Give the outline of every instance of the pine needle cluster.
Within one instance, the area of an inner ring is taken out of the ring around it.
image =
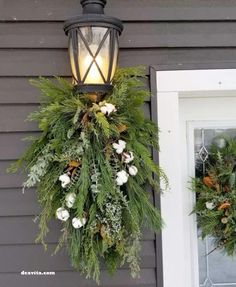
[[[118,69],[113,83],[114,87],[113,94],[101,101],[92,100],[88,95],[75,93],[73,86],[65,80],[58,78],[52,81],[44,78],[31,82],[42,91],[42,100],[39,110],[29,115],[29,120],[38,122],[41,133],[39,137],[32,140],[32,144],[19,161],[12,168],[12,172],[21,166],[27,171],[28,177],[24,183],[25,187],[37,186],[38,200],[42,207],[39,226],[40,230],[37,240],[46,245],[44,241],[48,231],[48,221],[56,216],[58,210],[62,207],[69,212],[69,219],[62,222],[63,226],[62,233],[56,251],[65,245],[73,267],[84,273],[87,278],[92,278],[98,282],[100,277],[101,262],[105,262],[109,272],[113,274],[116,269],[124,264],[129,264],[133,278],[139,275],[139,254],[142,225],[146,225],[154,231],[159,231],[162,226],[162,220],[158,210],[151,204],[148,189],[157,189],[159,182],[154,180],[154,175],[168,183],[163,171],[152,161],[149,150],[153,148],[158,150],[158,130],[155,124],[144,116],[142,107],[149,94],[143,87],[144,70],[139,68]],[[129,179],[123,184],[117,183],[117,176],[120,171]],[[85,220],[83,226],[75,228],[72,222],[73,218]],[[126,144],[122,152],[117,152],[114,147],[120,141]],[[68,183],[63,187],[59,178],[63,174],[70,178]],[[67,202],[68,193],[75,195],[75,200],[70,207]],[[103,109],[108,104],[115,108],[106,114]],[[127,174],[131,167],[132,174]],[[129,156],[131,163],[126,162]]]

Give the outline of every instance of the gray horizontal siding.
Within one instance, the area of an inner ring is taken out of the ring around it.
[[[108,14],[117,16],[126,21],[164,21],[211,20],[222,20],[227,21],[236,19],[236,6],[234,0],[229,0],[225,1],[219,0],[203,0],[199,1],[193,0],[109,0],[107,6],[106,10]],[[26,0],[8,0],[0,2],[0,19],[4,20],[15,21],[60,21],[72,16],[81,11],[79,3],[77,0],[67,0],[65,5],[65,0],[42,0],[38,1]]]
[[[12,77],[10,78],[6,77],[2,76],[4,77],[0,77],[0,104],[27,104],[38,103],[40,99],[40,91],[36,88],[29,84],[29,80],[34,77],[24,78],[25,77],[19,78]]]
[[[162,22],[150,23],[133,23],[125,23],[125,33],[121,36],[120,43],[120,48],[139,48],[168,47],[172,48],[177,47],[219,47],[236,46],[236,24],[232,22],[221,23],[223,22],[211,22],[207,24],[203,22],[175,23]],[[2,23],[0,26],[0,48],[67,48],[67,38],[64,33],[63,28],[63,22],[49,22],[43,23],[39,22],[27,23]]]
[[[155,64],[160,66],[165,65],[171,65],[178,64],[180,69],[182,64],[192,64],[192,67],[198,64],[204,64],[206,66],[213,63],[217,64],[219,69],[227,63],[229,68],[236,66],[236,49],[231,47],[225,48],[178,48],[166,49],[162,48],[138,49],[121,49],[119,62],[120,66],[144,65],[148,67]],[[0,76],[15,76],[19,77],[26,76],[54,76],[52,75],[66,76],[70,76],[70,70],[67,53],[66,49],[13,49],[0,49]]]
[[[47,76],[53,76],[57,75],[62,76],[67,76],[71,75],[69,64],[69,60],[66,49],[0,49],[0,76],[40,76],[38,75]],[[122,50],[121,48],[120,55],[120,60],[119,62],[120,66],[124,66],[143,65],[148,66],[154,63],[162,63],[164,64],[167,59],[167,55],[165,50],[160,50],[158,53],[156,49],[148,49],[150,50],[142,49],[126,49]]]
[[[42,270],[65,271],[71,271],[73,270],[70,264],[69,259],[65,251],[63,249],[54,256],[52,256],[53,251],[55,250],[56,244],[48,244],[48,251],[44,252],[43,246],[38,244],[24,244],[22,245],[0,245],[0,251],[1,257],[5,259],[0,261],[0,273],[6,273],[11,272],[16,273],[22,270]],[[141,268],[155,268],[155,250],[154,241],[142,241],[141,258]],[[127,269],[127,266],[125,266],[121,269]],[[102,266],[103,270],[104,268],[103,264]]]
[[[21,193],[20,189],[10,192],[10,197],[5,194],[6,200],[6,205],[8,206],[9,199],[13,199],[13,204],[11,204],[15,207],[15,211],[11,206],[9,210],[5,209],[5,213],[2,217],[2,209],[0,215],[0,225],[5,231],[1,233],[0,241],[0,245],[17,245],[28,244],[33,245],[35,242],[35,238],[38,232],[38,225],[36,220],[35,222],[35,216],[21,215],[26,212],[23,209],[25,204],[23,201],[23,195],[19,202],[19,206],[18,208],[14,202],[13,195],[19,198],[20,196],[15,194],[16,192]],[[61,232],[61,225],[59,221],[53,220],[49,223],[50,231],[45,241],[50,244],[57,243]],[[34,192],[27,191],[25,195],[25,201],[29,204],[35,205],[35,197]],[[144,230],[142,240],[152,242],[154,239],[154,234],[148,230]],[[32,214],[38,214],[39,208],[37,207]],[[3,192],[4,191],[0,190],[0,198],[3,199]],[[29,209],[27,213],[32,213]],[[7,228],[10,224],[11,228]],[[17,232],[18,236],[14,236]]]
[[[8,189],[12,188],[13,189],[21,187],[24,179],[24,177],[23,175],[19,173],[15,174],[9,173],[6,172],[7,168],[13,163],[16,161],[12,161],[0,159],[0,189],[5,188],[3,189]],[[18,143],[16,142],[15,144],[17,145]]]
[[[64,271],[56,272],[56,276],[22,276],[19,274],[12,273],[6,274],[0,273],[0,277],[1,287],[27,286],[40,287],[44,286],[57,287],[72,287],[76,286],[93,287],[97,286],[93,281],[87,280],[77,272]],[[154,269],[141,269],[141,278],[137,280],[130,278],[129,271],[125,270],[120,270],[116,273],[112,279],[106,272],[102,272],[101,281],[101,287],[111,287],[111,283],[113,287],[156,287],[156,278]],[[32,268],[28,271],[34,271]],[[53,271],[53,268],[49,271]]]
[[[22,188],[0,188],[0,202],[3,202],[0,207],[0,225],[3,230],[3,227],[5,231],[1,233],[0,240],[0,244],[12,244],[14,241],[16,245],[19,239],[20,243],[25,243],[21,242],[22,238],[28,239],[28,241],[32,243],[32,237],[27,237],[31,234],[35,234],[36,224],[33,225],[33,220],[35,215],[39,214],[40,210],[39,206],[37,202],[37,198],[35,190],[27,190],[23,195]],[[8,224],[12,227],[7,229]],[[17,231],[17,237],[14,235],[17,230],[19,233]]]
[[[15,160],[19,158],[30,143],[30,142],[22,140],[25,138],[29,136],[36,136],[40,133],[36,132],[12,132],[10,133],[6,132],[4,133],[0,133],[0,159],[3,160]],[[36,129],[36,126],[33,127]],[[13,109],[15,108],[13,105]],[[17,145],[16,147],[16,143],[18,143]]]

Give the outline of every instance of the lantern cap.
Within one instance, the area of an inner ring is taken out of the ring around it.
[[[104,8],[107,2],[106,0],[82,0],[80,1],[83,8],[85,5],[92,4],[99,4],[103,6]]]
[[[81,4],[83,8],[83,14],[79,15],[67,20],[64,25],[64,30],[67,35],[69,31],[69,30],[73,28],[79,27],[90,26],[95,26],[111,28],[118,30],[119,34],[121,34],[123,29],[123,25],[120,19],[108,16],[104,14],[104,8],[106,4],[106,0],[81,0]]]
[[[69,31],[69,30],[73,28],[80,27],[95,26],[111,28],[118,30],[119,34],[121,34],[123,30],[123,25],[121,21],[119,19],[102,14],[82,14],[84,15],[74,17],[66,21],[64,25],[64,30],[67,35]]]

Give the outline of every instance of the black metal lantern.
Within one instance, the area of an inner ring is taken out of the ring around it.
[[[83,8],[83,14],[70,19],[65,22],[64,30],[69,37],[69,51],[72,73],[78,91],[82,93],[109,93],[112,89],[112,80],[114,76],[117,64],[119,46],[118,39],[123,29],[122,22],[118,19],[104,15],[104,8],[106,4],[106,0],[80,0]]]

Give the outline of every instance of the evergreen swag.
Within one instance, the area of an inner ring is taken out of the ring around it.
[[[32,113],[28,120],[37,121],[42,132],[38,138],[30,138],[32,144],[23,156],[10,170],[15,171],[22,165],[29,176],[23,185],[26,189],[37,185],[38,198],[42,208],[39,225],[40,232],[36,241],[45,244],[44,239],[48,231],[47,223],[53,216],[62,221],[64,227],[55,253],[65,244],[73,267],[84,273],[87,278],[92,278],[99,283],[101,259],[105,262],[108,271],[112,273],[121,265],[128,263],[133,277],[139,275],[139,257],[141,230],[143,224],[149,227],[154,231],[159,231],[162,225],[162,221],[158,210],[151,204],[147,190],[148,186],[157,191],[158,183],[153,176],[154,174],[168,183],[163,171],[151,160],[149,148],[158,149],[157,128],[154,123],[144,117],[141,107],[149,93],[142,88],[142,78],[145,72],[140,68],[118,69],[114,81],[114,90],[111,96],[97,103],[88,95],[76,94],[71,84],[59,77],[56,82],[43,78],[31,83],[41,90],[43,97],[39,111]]]
[[[207,236],[213,237],[215,247],[213,251],[216,249],[220,249],[229,255],[234,255],[236,251],[236,141],[231,139],[221,138],[216,138],[210,148],[210,155],[206,163],[207,169],[206,174],[199,178],[193,179],[193,184],[192,188],[196,195],[197,198],[195,207],[193,212],[197,213],[197,220],[203,239]]]

